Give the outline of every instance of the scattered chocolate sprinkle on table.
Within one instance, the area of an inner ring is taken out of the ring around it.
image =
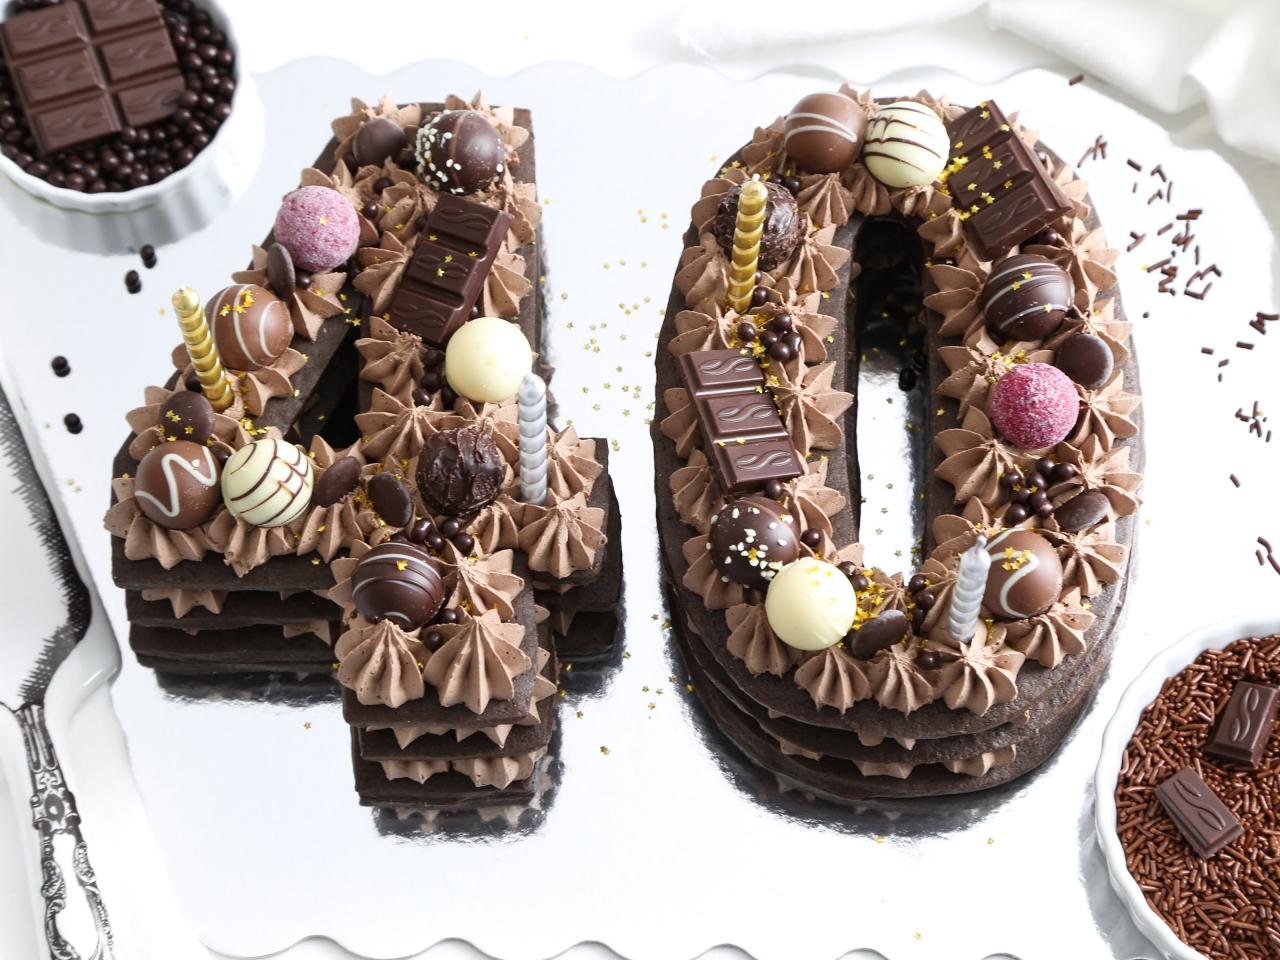
[[[83,427],[82,421],[78,415],[74,413],[68,413],[64,418],[64,424],[67,430],[73,434],[78,434],[82,431]]]
[[[1073,86],[1083,81],[1085,77],[1083,73],[1075,75],[1068,80],[1068,84]]]
[[[1180,939],[1212,960],[1274,958],[1280,950],[1280,882],[1276,865],[1280,860],[1280,738],[1271,738],[1256,769],[1213,761],[1202,750],[1239,679],[1270,685],[1280,684],[1280,636],[1238,641],[1224,650],[1209,650],[1169,682],[1144,713],[1126,751],[1117,786],[1117,829],[1130,871],[1150,904]],[[1156,788],[1178,770],[1190,765],[1243,823],[1244,834],[1210,859],[1200,859],[1185,841],[1156,798]]]
[[[51,368],[58,377],[65,377],[71,372],[69,362],[65,356],[59,355],[53,358],[51,362]]]
[[[140,248],[139,253],[144,266],[149,269],[153,268],[157,262],[156,252],[154,246],[147,244]]]
[[[131,293],[135,294],[141,291],[142,286],[140,276],[136,270],[130,270],[125,275],[125,283],[127,290]]]

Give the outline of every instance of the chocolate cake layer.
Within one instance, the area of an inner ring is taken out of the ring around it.
[[[278,592],[258,591],[240,591],[227,593],[217,613],[200,606],[194,607],[182,617],[175,616],[172,604],[167,600],[145,600],[142,591],[130,590],[126,592],[126,611],[130,622],[138,626],[175,628],[181,630],[231,630],[259,624],[288,625],[306,624],[320,620],[338,620],[341,610],[330,599],[305,591],[282,598]]]
[[[202,631],[193,635],[177,629],[135,625],[130,626],[129,637],[130,645],[137,655],[173,662],[189,662],[209,666],[225,665],[236,673],[247,665],[265,668],[270,663],[309,664],[328,671],[334,660],[333,648],[320,637],[310,633],[284,638],[281,627],[265,625],[252,626],[229,630]],[[340,626],[334,622],[330,628],[336,631]]]
[[[484,805],[525,803],[534,797],[542,771],[540,763],[535,765],[534,772],[528,779],[514,782],[505,788],[478,787],[467,777],[455,771],[436,774],[421,784],[410,778],[387,779],[379,763],[360,758],[357,730],[352,728],[352,758],[355,775],[355,787],[363,806],[393,806],[401,804],[440,809],[459,807],[471,808]]]

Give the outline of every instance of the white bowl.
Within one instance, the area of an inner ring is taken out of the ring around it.
[[[1100,758],[1095,775],[1095,827],[1106,862],[1112,886],[1125,904],[1138,928],[1171,960],[1206,960],[1203,954],[1184,943],[1149,905],[1127,867],[1124,851],[1117,832],[1115,794],[1124,751],[1138,725],[1142,712],[1159,694],[1166,679],[1180,672],[1206,650],[1223,648],[1238,640],[1250,637],[1263,637],[1280,633],[1280,614],[1270,613],[1234,617],[1193,631],[1155,656],[1127,688],[1104,734]]]
[[[246,163],[257,164],[251,145],[260,144],[261,138],[254,135],[254,116],[261,114],[261,107],[242,67],[239,47],[229,18],[218,0],[196,0],[197,5],[208,11],[215,26],[227,35],[230,47],[236,54],[234,73],[236,84],[231,113],[218,129],[210,143],[185,167],[155,183],[123,191],[92,194],[55,186],[26,172],[11,159],[0,153],[0,170],[27,193],[62,209],[94,214],[112,214],[129,213],[152,206],[183,187],[194,178],[206,178],[218,184],[237,182]]]

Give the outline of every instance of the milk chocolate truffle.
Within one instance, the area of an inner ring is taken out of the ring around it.
[[[506,464],[497,445],[488,431],[475,425],[436,433],[427,440],[420,456],[416,476],[419,492],[424,502],[434,513],[457,517],[465,517],[474,514],[497,498],[505,475]]]
[[[272,363],[282,355],[292,339],[293,329],[287,305],[264,287],[253,284],[236,284],[223,289],[210,300],[206,309],[206,316],[223,363],[233,370],[252,371]]]
[[[134,487],[134,498],[142,513],[158,525],[171,529],[187,529],[201,524],[212,515],[219,503],[219,464],[208,447],[190,441],[179,440],[159,444],[145,455],[138,467]]]
[[[998,337],[1017,340],[1038,340],[1049,336],[1059,328],[1074,299],[1074,282],[1067,272],[1043,256],[1025,254],[1009,257],[995,265],[982,290],[980,302],[987,326]]]
[[[407,144],[407,137],[403,128],[393,120],[383,117],[367,120],[357,132],[352,142],[352,156],[358,166],[374,165],[381,166],[387,159],[397,157]]]
[[[316,481],[312,499],[314,504],[321,507],[328,507],[338,502],[356,487],[360,479],[361,463],[353,457],[345,456],[333,462]]]
[[[419,174],[427,185],[438,191],[461,195],[473,193],[496,182],[505,169],[505,146],[496,127],[480,113],[470,110],[453,110],[439,114],[419,130],[416,143],[416,155],[419,162]]]
[[[179,389],[161,405],[158,424],[165,439],[170,441],[183,440],[203,445],[214,436],[215,415],[212,406],[202,393]]]
[[[834,173],[847,168],[857,156],[868,122],[867,115],[857,102],[842,93],[823,92],[806,95],[790,111],[784,124],[784,143],[787,154],[801,170],[812,173]]]
[[[388,525],[401,528],[406,526],[413,520],[413,501],[408,485],[400,478],[391,473],[385,471],[372,476],[366,486],[369,497],[375,511]]]
[[[857,598],[851,581],[832,564],[808,556],[785,566],[770,582],[766,596],[766,617],[773,632],[786,644],[800,650],[817,651],[825,649],[840,641],[849,630],[856,616]]]
[[[445,376],[450,387],[461,396],[476,402],[500,403],[514,397],[524,375],[532,369],[533,354],[528,342],[517,324],[495,317],[479,317],[464,324],[449,340],[445,356]]]
[[[802,237],[803,228],[795,197],[779,183],[765,180],[767,194],[766,213],[760,245],[758,268],[767,272],[787,262]],[[735,185],[720,199],[711,229],[718,243],[728,257],[732,252],[741,185]]]
[[[934,110],[919,102],[904,100],[879,107],[868,124],[862,151],[862,158],[868,170],[878,181],[892,188],[904,188],[931,184],[942,174],[950,149],[950,141],[943,121]]]
[[[250,524],[261,527],[274,527],[288,524],[302,514],[312,501],[314,474],[309,457],[297,446],[272,437],[267,437],[255,441],[235,452],[225,465],[221,482],[223,498],[232,515]]]
[[[444,583],[436,563],[424,549],[412,543],[390,541],[374,547],[359,560],[352,574],[352,598],[360,615],[371,622],[390,620],[407,630],[414,630],[424,625],[437,613],[444,601]]]
[[[707,545],[721,577],[750,588],[764,590],[780,569],[799,558],[799,530],[795,519],[779,504],[761,496],[752,495],[729,501],[712,520]]]
[[[1098,389],[1107,383],[1114,371],[1114,357],[1110,348],[1104,340],[1093,334],[1081,333],[1070,337],[1060,345],[1054,359],[1054,365],[1069,377],[1075,383],[1086,389]]]
[[[992,558],[984,598],[985,607],[997,618],[1008,620],[1026,619],[1044,613],[1059,599],[1065,574],[1058,554],[1042,535],[1016,527],[997,534],[988,543],[988,552]]]

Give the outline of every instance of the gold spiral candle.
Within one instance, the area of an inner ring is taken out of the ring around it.
[[[739,194],[730,264],[727,305],[740,314],[750,309],[752,293],[754,288],[764,224],[768,194],[763,181],[755,177],[743,184]]]
[[[197,292],[190,287],[184,287],[173,293],[172,302],[182,332],[185,345],[192,362],[203,393],[215,411],[220,412],[231,406],[233,399],[231,386],[227,379]]]

